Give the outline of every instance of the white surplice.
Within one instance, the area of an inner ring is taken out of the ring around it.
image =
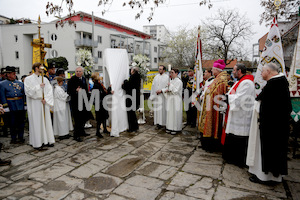
[[[171,80],[170,83],[169,87],[162,89],[163,93],[166,95],[167,101],[167,106],[166,129],[172,131],[181,131],[182,129],[182,93],[183,85],[181,80],[177,77],[176,78]]]
[[[255,89],[254,82],[250,80],[246,79],[241,82],[238,86],[235,93],[234,94],[230,94],[231,91],[238,82],[235,83],[231,88],[227,94],[228,94],[229,111],[228,115],[228,119],[225,133],[231,133],[238,136],[249,136],[250,127],[253,108],[253,105],[255,97]]]
[[[249,167],[249,172],[257,176],[260,180],[265,181],[272,181],[281,182],[283,177],[284,176],[280,175],[277,177],[273,176],[273,174],[269,172],[267,174],[262,171],[262,165],[261,146],[260,135],[258,119],[259,117],[260,104],[259,100],[254,102],[254,107],[252,115],[250,131],[248,145],[247,156],[246,163]]]
[[[53,106],[53,92],[52,87],[47,78],[43,78],[45,85],[44,89],[41,88],[40,85],[42,82],[42,76],[37,76],[35,73],[25,78],[24,84],[25,86],[25,91],[27,102],[27,108],[29,124],[29,144],[36,148],[40,147],[44,144],[53,144],[55,141],[53,131],[51,118],[50,113],[50,107]],[[41,101],[43,97],[43,90],[44,92],[44,98],[47,104],[43,105]]]
[[[53,129],[54,135],[63,136],[68,135],[70,130],[73,130],[73,127],[69,104],[67,101],[69,95],[64,90],[61,86],[55,84],[54,89],[54,97],[53,116]]]
[[[159,74],[154,77],[151,89],[151,93],[149,99],[150,100],[153,102],[154,120],[154,125],[158,125],[165,126],[166,124],[166,99],[164,95],[162,93],[158,95],[157,96],[156,91],[161,90],[167,87],[169,81],[169,77],[168,75],[164,73],[163,75]]]

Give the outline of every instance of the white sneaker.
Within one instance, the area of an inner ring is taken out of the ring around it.
[[[172,135],[176,135],[176,132],[172,131],[171,134]]]
[[[89,122],[85,124],[84,128],[91,128],[92,126]]]

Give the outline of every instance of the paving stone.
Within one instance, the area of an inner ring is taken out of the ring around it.
[[[1,159],[5,159],[4,160],[9,158],[15,155],[15,154],[3,151],[1,151],[0,156],[1,154]]]
[[[33,148],[31,146],[27,145],[23,145],[21,146],[20,146],[13,148],[7,150],[7,152],[15,154],[21,154],[19,153],[29,152],[33,150]]]
[[[126,155],[130,152],[134,150],[135,148],[131,146],[126,145],[122,145],[105,153],[98,158],[109,162],[114,162]]]
[[[109,169],[105,170],[105,173],[115,176],[120,177],[125,177],[128,175],[137,168],[144,162],[144,158],[136,156],[130,155],[123,158],[116,163],[109,167],[107,168]]]
[[[191,153],[195,148],[196,147],[192,145],[187,143],[183,143],[177,142],[179,143],[173,143],[171,142],[167,144],[160,150],[163,151],[167,151],[180,154],[187,155]]]
[[[33,155],[37,157],[44,157],[44,156],[52,154],[57,151],[57,149],[52,147],[47,147],[46,146],[47,150],[40,151],[36,150],[34,150],[30,153]]]
[[[125,143],[124,144],[130,145],[136,148],[140,147],[141,146],[151,139],[153,136],[145,134],[139,134],[139,135],[129,140]]]
[[[159,178],[165,180],[169,179],[171,177],[177,172],[178,168],[177,168],[170,166],[162,165],[157,163],[151,162],[145,162],[139,169],[138,168],[136,172],[146,176],[149,176]]]
[[[288,169],[288,176],[287,174],[284,178],[284,180],[295,182],[296,182],[300,183],[300,168],[299,170],[297,169],[292,169],[294,170]]]
[[[214,165],[208,164],[190,163],[186,163],[182,169],[182,171],[187,172],[194,174],[205,176],[213,177],[214,179],[218,179],[220,175],[221,171],[222,165]]]
[[[145,157],[146,158],[152,156],[154,154],[166,144],[151,142],[149,142],[141,146],[132,152],[130,153],[133,154]]]
[[[107,198],[104,200],[127,200],[127,198],[125,198],[118,196],[114,194],[111,195]]]
[[[79,199],[77,200],[81,199],[84,199],[85,195],[84,193],[76,191],[73,192],[67,196],[64,200],[72,200]]]
[[[77,142],[71,145],[61,149],[63,151],[65,151],[71,153],[79,153],[85,150],[87,148],[85,147],[91,146],[91,144],[82,142]]]
[[[99,144],[97,147],[99,149],[105,150],[109,150],[113,149],[117,147],[121,144],[127,141],[129,139],[123,138],[110,137],[110,138],[105,140],[100,143]]]
[[[187,187],[194,184],[199,180],[201,179],[201,176],[199,176],[183,172],[179,172],[172,180],[170,184],[170,185],[174,185],[180,187]]]
[[[193,154],[188,160],[187,162],[197,163],[202,164],[219,165],[222,165],[223,161],[222,157],[216,154],[215,155],[211,155],[211,154],[196,150]]]
[[[41,200],[39,198],[32,196],[25,196],[27,197],[23,197],[19,200]]]
[[[191,197],[181,194],[171,192],[167,192],[158,200],[198,200],[195,198]]]
[[[31,173],[33,174],[29,175],[29,179],[32,179],[37,180],[42,182],[47,183],[65,174],[75,168],[70,166],[69,166],[65,164],[58,163],[44,170],[41,170],[35,173]]]
[[[170,152],[167,152],[159,151],[148,160],[150,161],[159,163],[176,167],[179,167],[183,165],[187,157],[184,155],[179,154]]]
[[[288,186],[291,193],[293,199],[296,200],[300,199],[300,183],[291,182],[287,181]]]
[[[79,185],[79,188],[86,191],[97,194],[108,194],[123,182],[123,180],[119,178],[107,175],[102,173],[99,173],[95,175],[86,179],[85,178],[83,183]]]
[[[161,190],[162,189],[151,190],[141,187],[134,186],[124,183],[114,190],[114,193],[131,198],[139,200],[155,200],[158,195],[160,194]]]
[[[74,176],[80,178],[87,178],[99,172],[110,164],[110,163],[98,159],[94,159],[89,162],[81,166],[70,173],[71,176]]]
[[[5,173],[6,176],[10,176],[11,179],[15,181],[18,180],[19,180],[27,176],[32,173],[34,173],[38,171],[49,167],[56,163],[60,162],[60,161],[65,159],[69,157],[71,155],[66,152],[54,152],[53,154],[42,157],[32,161],[28,163],[25,164],[27,165],[21,165],[17,167],[15,167],[12,171]]]
[[[96,149],[89,149],[91,150],[87,150],[80,153],[76,153],[76,155],[67,159],[64,161],[62,162],[65,164],[76,167],[81,165],[103,154],[103,151]]]
[[[32,181],[22,181],[20,182],[11,184],[6,187],[2,188],[0,191],[0,199],[2,199],[5,197],[11,196],[9,197],[19,199],[29,193],[42,186],[42,185],[43,184]]]
[[[192,146],[196,146],[194,147],[198,146],[199,140],[196,139],[196,137],[187,136],[184,136],[180,137],[175,137],[170,140],[171,143],[183,143],[190,144]]]
[[[204,178],[197,182],[193,185],[186,189],[185,195],[191,196],[202,199],[212,199],[215,189],[213,186],[213,179],[204,177]]]
[[[151,190],[155,190],[160,188],[164,183],[164,182],[155,178],[145,177],[147,176],[136,175],[126,180],[125,183],[135,186],[139,187],[143,187]]]
[[[276,184],[273,186],[262,184],[252,183],[249,179],[249,174],[246,169],[242,169],[233,165],[226,164],[224,168],[223,175],[223,181],[225,185],[225,187],[232,187],[244,189],[250,191],[255,191],[260,192],[264,194],[268,194],[272,196],[284,198],[286,198],[286,193],[284,187],[282,183]]]
[[[11,160],[11,166],[15,166],[20,165],[35,159],[36,157],[26,153],[23,153],[19,154],[10,158]]]
[[[234,199],[254,199],[265,199],[265,197],[261,195],[256,195],[258,194],[242,191],[236,190],[231,188],[227,188],[222,186],[218,186],[218,187],[214,196],[214,200]]]
[[[66,145],[68,144],[65,144],[60,141],[58,142],[56,142],[54,146],[54,148],[60,151],[62,149],[68,146]]]
[[[59,178],[50,182],[46,185],[45,185],[34,192],[34,195],[40,198],[49,200],[53,200],[60,199],[64,198],[69,194],[79,185],[83,182],[81,179],[77,179],[66,176],[63,176]]]
[[[167,144],[173,137],[169,134],[163,133],[165,134],[161,134],[154,137],[148,142],[151,142],[156,143]]]

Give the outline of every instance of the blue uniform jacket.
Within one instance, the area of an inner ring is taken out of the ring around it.
[[[21,82],[17,80],[12,81],[6,80],[5,80],[0,83],[0,101],[4,108],[6,108],[8,107],[10,111],[24,110],[24,106],[26,105],[26,101],[24,89],[24,84]]]

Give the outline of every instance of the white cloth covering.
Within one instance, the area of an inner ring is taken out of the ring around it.
[[[229,108],[228,119],[225,133],[231,133],[238,136],[249,136],[250,126],[251,119],[252,115],[253,106],[255,98],[255,87],[253,81],[249,80],[243,80],[239,85],[236,90],[235,94],[230,94],[231,91],[238,82],[235,83],[231,88],[228,93],[228,102],[230,107]]]
[[[156,91],[161,90],[167,87],[169,81],[169,77],[168,75],[164,73],[163,75],[159,74],[155,76],[152,84],[151,93],[149,99],[150,100],[153,102],[154,120],[154,125],[158,125],[165,126],[166,124],[166,99],[164,95],[162,93],[158,95],[157,96]]]
[[[42,82],[42,76],[37,76],[36,74],[32,74],[25,79],[24,83],[25,87],[25,91],[27,102],[27,108],[29,124],[29,144],[35,148],[39,148],[44,144],[52,144],[55,142],[52,125],[50,113],[50,107],[53,106],[53,92],[52,87],[47,78],[43,78],[45,85],[44,89],[41,88],[40,85]],[[46,103],[44,107],[41,101],[43,96],[43,89],[44,91],[44,98]]]
[[[63,136],[68,135],[70,130],[73,130],[73,127],[69,104],[67,101],[69,95],[58,85],[54,85],[54,95],[53,124],[53,129],[54,135]]]
[[[176,78],[171,80],[170,83],[169,88],[167,87],[163,89],[162,90],[165,95],[166,95],[167,101],[167,112],[166,125],[166,129],[172,131],[181,131],[182,129],[182,91],[183,85],[181,80],[177,77]]]
[[[128,124],[126,108],[125,101],[125,91],[121,87],[125,79],[128,79],[129,75],[129,64],[127,51],[124,49],[105,49],[104,54],[104,81],[106,88],[111,84],[112,91],[114,91],[111,102],[112,102],[110,115],[111,119],[111,131],[110,135],[115,137],[119,137],[119,133],[124,131],[128,129]]]
[[[249,172],[255,175],[262,181],[272,181],[281,182],[283,177],[284,176],[280,175],[278,177],[274,177],[272,173],[267,173],[267,174],[262,171],[262,165],[261,148],[260,135],[258,119],[259,117],[260,102],[259,101],[255,101],[254,103],[254,107],[252,115],[251,125],[248,144],[247,156],[246,163],[249,167]]]

